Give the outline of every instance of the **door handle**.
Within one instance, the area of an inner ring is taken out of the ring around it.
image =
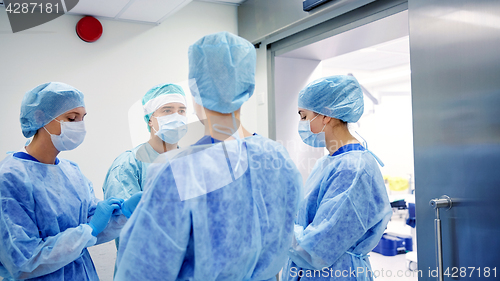
[[[442,195],[440,199],[432,199],[429,203],[436,211],[436,217],[434,227],[435,225],[435,233],[436,257],[438,272],[438,281],[444,281],[443,268],[442,240],[441,225],[440,214],[439,212],[441,208],[447,208],[447,210],[452,209],[452,201],[450,197],[446,195]]]

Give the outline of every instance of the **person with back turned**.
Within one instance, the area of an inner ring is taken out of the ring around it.
[[[189,48],[189,75],[196,113],[205,126],[205,136],[194,145],[161,155],[148,171],[148,177],[143,199],[121,234],[116,280],[193,280],[206,281],[273,280],[287,260],[287,251],[292,241],[293,227],[302,181],[300,174],[283,146],[262,136],[248,132],[240,123],[240,107],[253,95],[256,58],[255,48],[247,40],[226,32],[204,36]]]
[[[186,111],[187,105],[183,89],[179,85],[167,83],[163,83],[153,87],[143,96],[142,101],[144,113],[144,119],[147,124],[147,128],[150,134],[149,141],[139,145],[131,150],[125,151],[116,158],[109,169],[103,187],[103,191],[105,199],[113,197],[127,199],[132,198],[138,202],[142,193],[145,184],[147,168],[152,164],[161,153],[173,150],[178,148],[178,141],[187,133],[187,122]],[[118,250],[119,245],[119,237],[114,241]]]

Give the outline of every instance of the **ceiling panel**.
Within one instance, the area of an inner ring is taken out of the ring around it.
[[[281,56],[286,57],[315,60],[324,60],[357,50],[379,44],[399,38],[408,37],[408,12],[404,11],[371,23],[339,34],[289,52]],[[380,32],[381,29],[385,32]]]
[[[223,4],[226,4],[239,5],[246,1],[247,0],[196,0],[194,1],[211,2]]]
[[[409,54],[403,54],[379,51],[377,50],[363,52],[365,51],[358,51],[347,54],[329,59],[323,62],[324,67],[335,68],[346,68],[358,70],[369,71],[373,71],[401,65],[406,64],[410,62]]]
[[[129,2],[129,0],[108,0],[104,1],[100,0],[79,0],[78,4],[69,12],[75,14],[87,15],[114,18]]]
[[[240,4],[244,2],[246,0],[221,0],[219,1],[214,1],[216,2],[227,3]]]
[[[399,53],[404,54],[408,54],[410,53],[409,46],[409,36],[405,36],[405,37],[382,44],[376,47],[377,50],[389,52]]]
[[[163,19],[173,14],[191,2],[191,0],[167,0],[169,1],[161,0],[136,0],[120,15],[119,19],[123,19],[141,21],[151,22],[155,22],[159,23]]]
[[[97,17],[103,17],[120,20],[130,20],[145,23],[153,23],[158,24],[174,14],[188,4],[193,0],[106,0],[79,0],[78,4],[68,14],[85,15],[89,15]],[[247,0],[195,0],[194,1],[199,1],[216,3],[220,4],[239,5]]]
[[[330,68],[344,68],[367,71],[375,71],[388,68],[402,65],[410,63],[409,42],[409,37],[406,36],[399,39],[393,40],[366,48],[331,58],[323,61],[323,66]]]

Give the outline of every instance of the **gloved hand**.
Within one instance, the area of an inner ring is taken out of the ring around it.
[[[93,228],[92,235],[95,237],[105,229],[110,219],[112,214],[115,210],[120,209],[122,204],[124,200],[122,199],[112,197],[105,200],[98,202],[95,212],[89,224]]]
[[[137,193],[132,196],[122,204],[122,208],[121,209],[123,214],[128,218],[130,218],[130,217],[137,206],[142,196],[143,192],[142,191]]]

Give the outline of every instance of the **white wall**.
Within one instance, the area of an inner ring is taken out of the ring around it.
[[[248,104],[253,106],[255,114],[253,120],[247,120],[243,114],[242,121],[245,125],[249,122],[255,122],[251,125],[255,126],[257,132],[265,137],[269,137],[268,110],[268,102],[267,63],[267,54],[266,45],[261,44],[260,48],[256,49],[257,58],[256,69],[256,77],[255,75],[256,84],[255,93],[253,97],[249,100]],[[259,98],[260,103],[255,102]],[[242,113],[245,114],[245,111]]]
[[[383,161],[385,165],[381,170],[384,176],[394,176],[413,179],[414,170],[413,161],[413,142],[412,117],[411,96],[409,92],[406,95],[382,95],[379,99],[380,104],[375,106],[365,98],[365,112],[368,112],[358,122],[359,127],[353,126],[368,143],[368,148],[374,153]],[[361,140],[355,133],[354,136]]]
[[[328,153],[325,148],[315,148],[305,144],[302,140],[298,133],[298,125],[300,119],[298,113],[298,94],[308,83],[323,76],[323,69],[321,61],[281,57],[275,57],[275,102],[276,124],[276,140],[284,145],[300,172],[305,182],[317,160]]]
[[[79,164],[84,174],[94,183],[96,195],[102,199],[101,187],[108,169],[114,159],[122,152],[132,147],[128,121],[128,112],[131,106],[145,94],[148,89],[157,84],[165,82],[179,83],[188,79],[188,47],[198,39],[207,34],[220,31],[228,31],[237,34],[237,7],[203,2],[193,2],[158,26],[105,20],[101,20],[104,30],[102,37],[95,43],[86,43],[79,39],[75,32],[75,25],[81,17],[66,15],[50,22],[23,32],[12,34],[6,13],[0,10],[0,43],[2,55],[0,62],[0,153],[20,149],[25,142],[20,129],[19,116],[20,103],[25,92],[44,82],[57,81],[69,84],[81,90],[85,95],[86,107],[88,114],[85,120],[88,132],[85,142],[74,151],[61,153],[60,157],[70,159]],[[254,110],[247,105],[242,111],[244,118],[252,117]],[[250,130],[256,130],[250,121]]]

